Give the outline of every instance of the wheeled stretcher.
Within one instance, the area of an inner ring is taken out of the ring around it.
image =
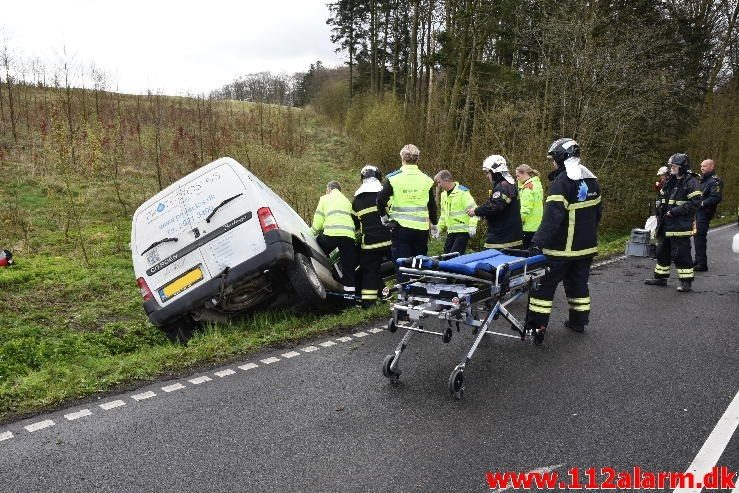
[[[434,257],[401,258],[397,260],[398,269],[407,280],[394,286],[392,290],[386,287],[386,294],[394,289],[398,292],[397,299],[392,305],[392,317],[387,325],[390,332],[407,329],[393,353],[385,357],[383,364],[383,374],[394,382],[400,377],[399,359],[414,334],[419,333],[440,336],[443,342],[449,343],[455,330],[459,332],[462,326],[470,326],[476,339],[462,360],[453,370],[449,379],[449,390],[458,400],[462,397],[464,389],[464,370],[485,334],[519,338],[523,341],[533,340],[536,345],[543,343],[544,333],[528,328],[525,323],[518,320],[506,307],[524,295],[547,271],[545,255],[528,256],[527,251],[490,249],[465,255],[451,254]],[[518,335],[498,333],[490,330],[490,324],[500,316],[504,317]]]

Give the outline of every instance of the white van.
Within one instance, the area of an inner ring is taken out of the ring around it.
[[[325,304],[326,290],[343,290],[334,269],[310,232],[310,228],[292,208],[254,175],[233,159],[225,157],[204,166],[161,191],[138,208],[133,216],[131,247],[135,275],[144,300],[144,308],[151,322],[163,329],[171,339],[187,340],[193,320],[223,320],[234,314],[269,304],[279,297],[291,297],[311,309]]]

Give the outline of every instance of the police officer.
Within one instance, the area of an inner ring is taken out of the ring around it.
[[[474,216],[483,217],[487,220],[488,231],[484,248],[513,248],[522,246],[522,220],[520,214],[520,204],[517,187],[514,179],[508,171],[506,160],[500,155],[491,155],[483,161],[483,170],[493,187],[488,199],[482,206],[467,209],[467,213],[470,217]]]
[[[359,261],[361,276],[361,300],[363,308],[368,308],[378,300],[378,295],[383,286],[381,267],[383,261],[391,258],[391,235],[389,229],[381,223],[380,216],[377,205],[377,196],[382,187],[382,175],[376,166],[367,165],[362,168],[360,175],[362,183],[355,193],[352,205],[353,212],[359,221],[362,236],[359,255]]]
[[[391,228],[391,253],[393,261],[419,255],[427,255],[429,233],[437,239],[439,235],[437,224],[438,213],[433,189],[434,181],[419,169],[417,163],[421,152],[414,144],[407,144],[400,152],[402,165],[400,169],[388,174],[377,197],[377,204],[382,224]],[[388,214],[388,203],[392,198],[392,204]],[[398,275],[398,280],[402,282],[402,276]]]
[[[469,208],[476,208],[477,205],[468,188],[454,181],[451,172],[447,170],[441,170],[435,175],[434,179],[438,187],[442,190],[440,196],[440,211],[439,228],[440,232],[447,231],[447,237],[444,248],[444,253],[456,252],[460,254],[464,254],[470,238],[476,234],[478,218],[474,216],[470,218],[465,211]]]
[[[657,263],[654,270],[654,278],[645,280],[645,284],[651,285],[666,286],[670,273],[670,266],[673,261],[677,269],[680,284],[677,289],[680,293],[690,291],[694,273],[692,262],[690,238],[692,233],[695,214],[700,205],[702,195],[697,178],[691,173],[688,155],[679,153],[671,155],[667,164],[671,167],[671,176],[660,191],[660,205],[657,212],[658,221],[657,232],[658,243],[657,252]]]
[[[707,234],[710,221],[715,214],[717,205],[722,199],[722,183],[718,176],[715,175],[715,164],[713,160],[707,159],[700,164],[701,172],[700,189],[702,193],[701,205],[696,214],[696,234],[694,238],[695,252],[694,271],[698,271],[703,272],[708,270],[707,263]]]
[[[341,184],[337,181],[332,181],[327,184],[326,193],[320,199],[314,214],[311,231],[317,238],[318,243],[328,256],[337,247],[340,255],[339,262],[342,274],[342,283],[346,293],[355,293],[355,270],[357,265],[356,252],[356,227],[358,223],[357,219],[352,212],[352,205],[341,191]]]
[[[588,323],[591,304],[588,282],[592,260],[597,252],[597,229],[602,213],[601,196],[599,184],[593,173],[580,163],[580,147],[572,138],[561,138],[552,143],[548,151],[548,156],[554,163],[554,170],[548,176],[551,182],[541,224],[531,241],[530,254],[544,252],[549,262],[549,271],[542,279],[538,287],[531,290],[527,314],[527,326],[541,333],[547,329],[552,308],[552,301],[558,285],[562,280],[569,307],[569,316],[565,326],[577,332],[583,332]]]

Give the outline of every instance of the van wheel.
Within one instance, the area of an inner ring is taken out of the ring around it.
[[[170,341],[174,343],[178,343],[184,345],[191,339],[198,324],[188,316],[184,316],[177,319],[160,327]]]
[[[313,310],[320,310],[326,299],[326,292],[311,263],[310,259],[300,253],[295,253],[295,258],[293,263],[287,270],[288,277],[296,293],[303,304]]]

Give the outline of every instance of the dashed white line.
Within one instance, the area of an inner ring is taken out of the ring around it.
[[[188,380],[191,384],[198,385],[212,380],[210,377],[206,376],[200,376],[202,377],[198,377]]]
[[[361,338],[370,335],[363,331],[355,333],[352,335],[357,338]]]
[[[230,369],[226,369],[214,373],[217,377],[223,378],[227,376],[232,375],[236,373],[234,370]]]
[[[176,383],[171,385],[163,387],[162,388],[163,391],[167,393],[186,388],[185,387],[185,386],[180,383]]]
[[[155,397],[157,394],[152,391],[147,391],[147,392],[136,394],[131,396],[133,400],[140,401]]]
[[[375,328],[373,328],[369,330],[369,332],[373,333],[377,334],[375,333],[383,332],[384,329],[379,327]]]
[[[246,371],[253,369],[258,368],[258,365],[254,363],[247,363],[247,364],[239,366],[240,369]]]
[[[261,362],[262,363],[267,365],[281,361],[280,360],[280,359],[275,357],[271,357],[266,359],[260,360]]]
[[[285,353],[281,355],[282,357],[287,359],[295,357],[300,355],[300,353],[295,351],[290,351],[292,352]]]
[[[331,340],[320,343],[319,345],[323,347],[329,347],[337,344],[337,343]]]
[[[717,463],[739,424],[739,391],[738,391],[704,444],[699,451],[692,463],[687,469],[687,473],[691,473],[696,478],[703,478]],[[673,491],[676,493],[699,493],[703,488],[678,488]]]
[[[44,420],[24,427],[27,431],[32,433],[39,430],[51,427],[55,425],[54,421],[50,420]]]
[[[346,336],[335,339],[341,342],[348,342],[352,340],[352,337]]]
[[[109,402],[98,405],[104,410],[109,410],[115,408],[120,407],[125,405],[125,402],[121,400],[117,400]]]
[[[14,437],[13,433],[9,431],[1,433],[0,434],[0,442],[3,441],[10,439]]]
[[[302,351],[307,353],[315,351],[319,349],[318,347],[314,346],[309,346],[307,347],[302,349]]]
[[[71,421],[92,415],[92,412],[88,409],[83,409],[79,411],[74,413],[70,413],[63,416],[68,420]]]

